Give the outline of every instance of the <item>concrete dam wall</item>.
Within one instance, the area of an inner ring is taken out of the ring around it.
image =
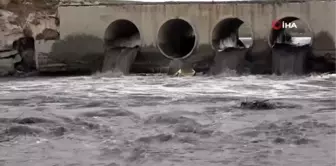
[[[287,63],[287,59],[299,61],[292,64],[292,70],[298,70],[299,74],[307,70],[323,70],[320,64],[313,63],[315,58],[327,56],[335,57],[336,1],[303,1],[278,4],[273,2],[239,2],[231,3],[227,2],[201,3],[143,3],[111,4],[82,6],[60,6],[58,10],[60,21],[60,40],[68,40],[69,36],[74,40],[75,36],[84,34],[91,37],[80,37],[78,41],[82,44],[67,49],[68,56],[79,50],[91,56],[97,56],[97,59],[105,59],[101,56],[110,50],[126,48],[134,48],[138,50],[137,54],[132,54],[131,72],[164,72],[175,71],[182,67],[171,64],[176,60],[193,67],[199,71],[207,70],[218,74],[224,67],[243,72],[247,67],[250,72],[259,74],[268,73],[282,73],[286,71],[281,63]],[[305,45],[300,47],[300,43],[293,44],[295,37],[308,39]],[[285,43],[287,35],[291,37],[292,44]],[[295,58],[286,58],[279,60],[284,55],[289,56],[295,56]],[[287,28],[281,27],[283,22]],[[288,50],[287,46],[294,47]],[[282,49],[283,44],[287,48]],[[280,23],[280,28],[277,24]]]

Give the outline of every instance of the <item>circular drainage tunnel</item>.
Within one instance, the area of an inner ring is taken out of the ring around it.
[[[269,44],[272,48],[276,45],[280,45],[301,46],[310,46],[312,43],[312,36],[313,34],[310,29],[308,24],[296,17],[285,17],[281,19],[273,22],[272,27],[272,29],[269,38]]]
[[[165,56],[171,59],[180,59],[185,58],[191,55],[197,44],[197,40],[195,32],[195,29],[186,21],[182,19],[171,19],[167,21],[166,21],[159,29],[157,37],[157,45],[161,53]]]
[[[113,22],[108,26],[105,32],[104,41],[105,39],[105,45],[109,48],[114,48],[127,47],[131,48],[140,45],[140,33],[138,29],[135,24],[128,20],[122,19]]]
[[[222,51],[228,48],[247,48],[251,46],[253,41],[252,38],[252,34],[251,27],[247,26],[243,21],[238,18],[226,18],[217,23],[212,32],[211,45],[214,50],[218,51]],[[246,26],[241,26],[244,25]]]

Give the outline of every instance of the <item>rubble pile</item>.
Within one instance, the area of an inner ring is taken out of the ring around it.
[[[57,12],[57,6],[59,2],[54,0],[37,1],[27,0],[0,0],[0,76],[16,75],[17,73],[26,72],[31,72],[34,68],[35,64],[34,59],[34,44],[35,40],[55,40],[59,39],[59,20]]]

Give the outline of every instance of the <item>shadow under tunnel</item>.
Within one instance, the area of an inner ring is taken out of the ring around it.
[[[210,69],[210,74],[219,74],[224,72],[228,70],[233,70],[239,73],[243,72],[245,57],[248,50],[253,44],[253,39],[251,27],[239,18],[226,18],[217,23],[212,32],[211,46],[216,54],[214,58],[213,64]]]
[[[122,19],[113,22],[108,26],[105,32],[104,43],[105,51],[105,55],[103,64],[102,68],[102,72],[113,71],[111,72],[116,72],[124,74],[129,74],[131,67],[135,60],[138,53],[139,54],[141,41],[140,37],[140,33],[138,29],[135,24],[128,20]]]

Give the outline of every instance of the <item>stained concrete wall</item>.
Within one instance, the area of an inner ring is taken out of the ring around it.
[[[307,2],[298,2],[278,4],[270,3],[212,3],[166,4],[123,4],[104,6],[63,6],[59,7],[60,21],[60,33],[61,39],[71,34],[82,33],[88,34],[103,38],[105,31],[109,24],[118,19],[126,19],[132,21],[139,29],[141,36],[141,44],[143,48],[150,48],[157,51],[155,44],[158,30],[163,23],[168,20],[174,18],[183,18],[194,26],[198,37],[198,54],[208,54],[210,48],[212,30],[218,22],[227,17],[236,17],[242,20],[251,27],[253,33],[254,43],[252,53],[259,54],[263,54],[265,50],[269,50],[268,40],[271,29],[272,21],[278,19],[289,16],[297,17],[309,24],[311,29],[314,34],[313,47],[315,51],[322,51],[323,54],[328,53],[334,54],[336,45],[334,41],[336,36],[335,32],[336,26],[335,17],[336,5],[336,1],[309,1]]]
[[[335,34],[336,24],[335,20],[336,1],[317,1],[311,2],[286,3],[279,5],[278,4],[264,3],[260,4],[256,3],[250,3],[246,4],[242,3],[224,3],[202,4],[198,3],[186,4],[149,4],[97,6],[63,6],[59,7],[59,12],[61,20],[61,26],[60,30],[62,39],[68,34],[81,32],[98,36],[103,38],[105,30],[110,23],[118,19],[126,19],[132,21],[139,29],[141,33],[142,41],[143,46],[149,46],[154,44],[157,32],[161,24],[169,19],[178,17],[189,21],[196,29],[199,39],[199,44],[209,44],[212,30],[217,23],[224,18],[229,17],[238,17],[246,23],[251,25],[255,39],[263,38],[267,39],[271,28],[271,24],[273,20],[289,16],[294,16],[299,18],[308,23],[315,34],[324,31],[329,32],[335,40]],[[323,45],[316,45],[317,48],[324,48]]]

